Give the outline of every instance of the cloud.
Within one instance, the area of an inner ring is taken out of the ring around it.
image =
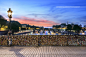
[[[79,21],[82,23],[86,24],[86,16],[83,16],[77,19],[81,20]]]
[[[36,16],[34,17],[43,16],[50,16],[50,14],[27,14],[30,16]]]
[[[85,25],[86,24],[86,16],[81,16],[76,18],[76,20],[78,20],[76,21],[77,22],[77,24],[80,24],[81,23],[82,25]],[[78,21],[78,22],[77,21]]]
[[[60,8],[62,9],[63,8],[86,8],[86,1],[84,0],[76,0],[68,1],[70,0],[63,1],[59,0],[57,1],[55,0],[55,2],[50,2],[46,4],[38,5],[41,7],[50,8],[49,11],[52,12],[53,12]]]
[[[81,8],[81,6],[56,6],[56,8]]]
[[[85,16],[81,17],[81,18],[86,20],[86,16]]]
[[[21,23],[22,24],[26,24],[38,26],[51,27],[54,25],[56,25],[60,24],[52,21],[41,19],[30,18],[23,16],[22,16],[18,18],[12,18],[12,19]]]

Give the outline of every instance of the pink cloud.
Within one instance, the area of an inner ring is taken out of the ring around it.
[[[12,19],[21,23],[22,24],[26,24],[38,26],[51,27],[53,25],[58,25],[60,23],[56,23],[52,21],[40,19],[30,18],[22,16],[23,17],[17,18],[12,18]]]

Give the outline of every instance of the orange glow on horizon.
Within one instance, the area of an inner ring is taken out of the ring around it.
[[[19,18],[14,18],[10,19],[13,20],[17,21],[22,24],[27,24],[37,26],[50,27],[52,27],[54,25],[59,25],[59,23],[56,23],[52,21],[40,19],[35,19],[26,17],[23,17]],[[9,19],[6,20],[9,21]]]

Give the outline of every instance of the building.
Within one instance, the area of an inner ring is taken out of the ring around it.
[[[53,29],[55,29],[61,31],[66,31],[67,27],[66,23],[63,23],[59,25],[53,25]]]
[[[43,27],[33,26],[35,25],[32,26],[28,24],[29,25],[25,24],[20,24],[22,25],[21,29],[24,30],[22,29],[27,30],[36,30],[43,29]]]

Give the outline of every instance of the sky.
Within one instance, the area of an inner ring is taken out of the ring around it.
[[[22,24],[26,24],[38,26],[48,27],[52,27],[54,25],[60,25],[62,23],[68,23],[66,22],[71,23],[78,24],[78,25],[82,24],[83,25],[81,26],[86,25],[86,0],[0,0],[0,15],[1,15],[7,19],[9,22],[9,19],[7,15],[8,15],[7,11],[10,7],[13,12],[12,19],[13,20],[17,21]]]

